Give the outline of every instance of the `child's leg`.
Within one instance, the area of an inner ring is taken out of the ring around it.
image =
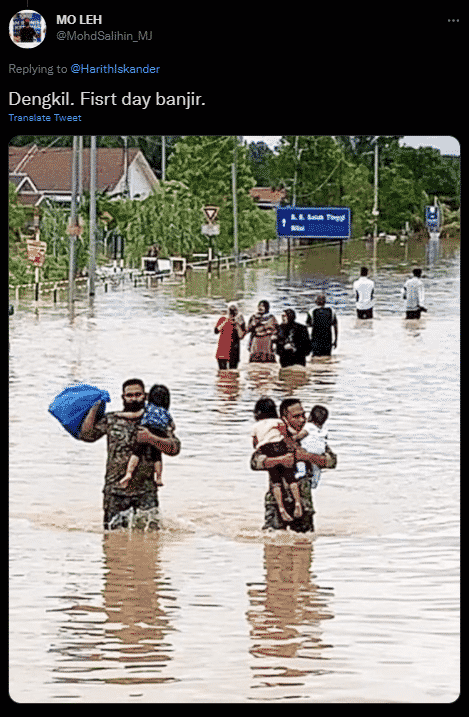
[[[292,481],[289,486],[294,498],[295,504],[294,515],[293,513],[294,518],[300,518],[303,512],[302,508],[300,495],[299,490],[299,485],[297,481]]]
[[[279,511],[281,517],[284,522],[291,522],[292,520],[291,516],[287,513],[283,504],[282,495],[281,484],[273,484],[272,488],[274,497],[277,503]]]
[[[281,483],[281,477],[275,469],[271,469],[269,472],[270,480],[271,478],[272,491],[278,507],[279,511],[281,517],[284,522],[291,522],[292,518],[286,511],[283,503]]]
[[[155,461],[154,466],[154,480],[157,485],[158,486],[162,486],[164,485],[162,479],[162,462],[160,461]]]
[[[128,462],[125,477],[118,482],[123,488],[127,487],[133,475],[133,473],[139,462],[139,456],[132,454]]]

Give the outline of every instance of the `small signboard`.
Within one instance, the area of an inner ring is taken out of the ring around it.
[[[438,229],[440,225],[440,214],[438,206],[426,206],[425,211],[425,216],[426,224],[429,228],[434,229]]]
[[[32,262],[36,267],[42,267],[45,260],[47,247],[47,243],[42,241],[27,239],[26,243],[27,245],[27,256],[28,260]]]
[[[219,235],[220,231],[220,225],[218,224],[204,224],[206,225],[202,225],[201,230],[204,235],[209,236],[214,236]]]
[[[351,234],[351,210],[347,207],[278,207],[277,212],[277,236],[282,237],[329,238],[340,239],[349,238]]]
[[[83,226],[77,224],[75,225],[68,225],[66,230],[69,235],[72,236],[79,236],[82,234],[83,230]]]

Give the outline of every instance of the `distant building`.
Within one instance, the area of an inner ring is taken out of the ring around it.
[[[266,209],[273,209],[278,207],[285,202],[287,192],[285,189],[275,190],[269,187],[255,187],[249,190],[249,194],[257,204],[259,208]]]
[[[29,206],[39,206],[46,200],[66,206],[71,204],[72,148],[40,148],[36,145],[19,147],[9,146],[9,180],[15,184],[20,203]],[[124,193],[127,174],[128,196],[132,199],[144,199],[152,193],[152,188],[158,185],[159,181],[141,151],[136,148],[128,148],[126,158],[123,148],[97,148],[97,190],[105,193],[110,197]],[[89,190],[90,168],[90,149],[83,149],[83,191]]]

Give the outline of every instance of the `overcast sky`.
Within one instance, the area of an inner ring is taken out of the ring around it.
[[[459,142],[455,137],[449,136],[405,136],[401,141],[401,145],[414,147],[429,146],[439,149],[443,154],[460,155],[460,146]],[[280,140],[281,136],[243,136],[243,141],[248,143],[264,141],[267,145],[273,149]]]

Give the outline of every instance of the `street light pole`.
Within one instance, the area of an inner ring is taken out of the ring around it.
[[[372,213],[375,218],[374,223],[374,238],[378,237],[377,236],[377,224],[379,212],[378,207],[378,138],[377,136],[375,141],[374,156],[374,204]]]
[[[69,235],[69,299],[70,307],[73,303],[74,299],[75,269],[75,234],[72,232],[78,223],[76,218],[77,212],[76,203],[77,205],[77,183],[78,161],[78,136],[73,136],[72,165],[71,190],[70,234]]]
[[[90,245],[89,249],[90,253],[89,260],[89,295],[94,297],[95,293],[96,254],[96,136],[91,136],[90,151],[90,214],[89,218],[90,228]]]
[[[233,249],[235,264],[238,264],[239,260],[238,239],[238,227],[237,204],[237,149],[238,141],[242,143],[242,136],[236,136],[234,150],[234,161],[231,166],[232,172],[232,183],[233,205],[233,222],[234,244]]]

